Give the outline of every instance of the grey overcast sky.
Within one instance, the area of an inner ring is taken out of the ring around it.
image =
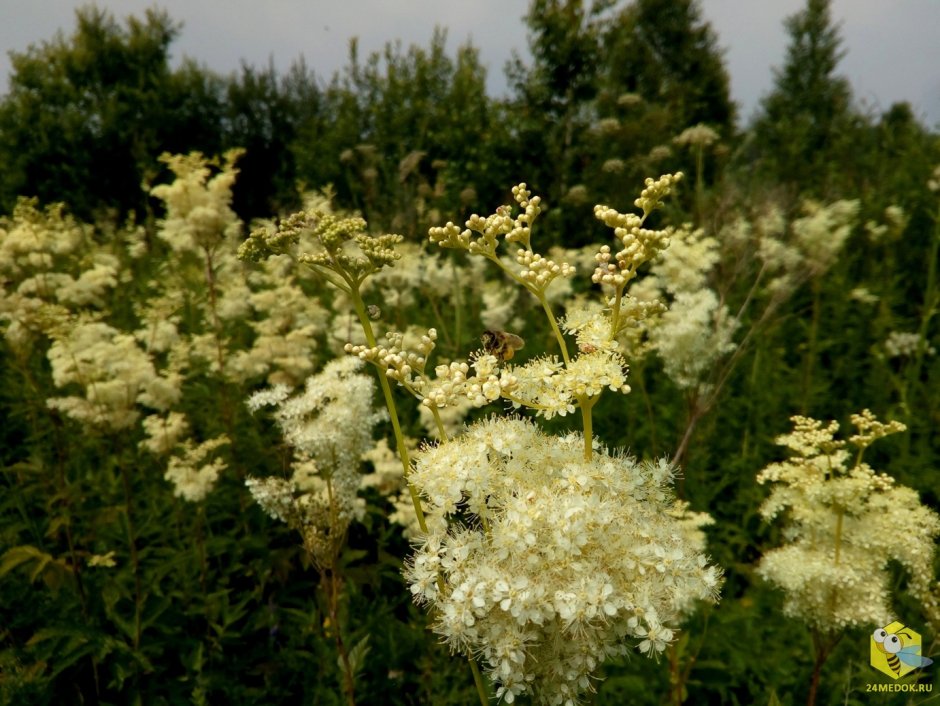
[[[112,0],[97,2],[120,19],[153,6],[165,8],[173,19],[184,24],[181,36],[171,48],[175,60],[187,55],[216,72],[227,73],[238,68],[242,60],[258,67],[272,61],[280,72],[302,55],[320,78],[327,78],[345,64],[349,37],[359,36],[362,56],[394,39],[426,46],[436,25],[447,28],[449,50],[469,39],[477,46],[488,69],[488,82],[492,93],[505,91],[503,68],[513,48],[528,56],[523,18],[527,0],[159,0]],[[833,0],[833,15],[840,24],[846,55],[840,70],[851,82],[857,99],[875,111],[887,109],[894,101],[908,100],[922,119],[933,128],[940,124],[940,0]],[[781,21],[804,6],[803,0],[700,0],[704,15],[717,32],[732,80],[732,93],[744,121],[751,116],[761,96],[772,88],[772,67],[782,63],[787,42]],[[58,29],[70,34],[74,26],[74,8],[86,4],[80,0],[0,0],[0,92],[6,92],[10,65],[8,51],[23,51],[30,45],[51,38]]]

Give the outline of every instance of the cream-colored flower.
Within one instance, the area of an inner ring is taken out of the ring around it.
[[[898,561],[910,575],[907,593],[919,600],[933,623],[940,617],[933,563],[936,539],[940,534],[940,516],[922,504],[913,490],[896,484],[892,478],[877,473],[861,460],[865,448],[876,439],[905,429],[903,423],[879,423],[867,409],[851,418],[859,431],[847,440],[859,450],[851,455],[845,447],[846,442],[835,438],[837,422],[823,423],[807,417],[794,417],[794,431],[776,440],[794,452],[792,458],[767,466],[758,476],[758,482],[775,484],[760,511],[769,521],[786,513],[786,545],[766,552],[758,567],[759,574],[785,592],[784,613],[800,619],[822,632],[835,633],[850,628],[887,624],[895,613],[891,607],[889,564]]]
[[[556,438],[543,435],[532,422],[516,419],[494,419],[472,426],[464,436],[421,452],[411,478],[430,511],[478,518],[477,522],[432,528],[406,566],[406,577],[417,602],[433,607],[434,628],[455,650],[479,655],[505,701],[530,692],[540,704],[575,702],[589,685],[589,676],[606,657],[627,652],[631,637],[642,652],[659,653],[673,637],[672,627],[696,600],[715,600],[721,575],[702,555],[701,537],[689,528],[703,523],[673,503],[669,484],[675,471],[666,462],[644,463],[600,449],[589,462],[583,458],[583,441],[575,436]]]
[[[363,517],[364,501],[357,496],[364,479],[360,469],[363,455],[373,449],[372,429],[385,416],[372,410],[374,385],[371,379],[359,372],[361,361],[350,356],[330,361],[322,372],[308,379],[303,393],[291,397],[287,386],[277,386],[254,394],[247,403],[253,411],[270,406],[274,406],[274,416],[286,441],[295,452],[291,478],[249,478],[246,483],[255,499],[267,513],[299,531],[312,558],[321,566],[332,566],[332,558],[340,546],[350,523]]]

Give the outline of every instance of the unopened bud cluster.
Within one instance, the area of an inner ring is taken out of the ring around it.
[[[610,246],[604,244],[595,256],[597,266],[591,280],[597,284],[604,284],[621,289],[629,280],[633,278],[638,267],[653,258],[669,245],[669,231],[655,231],[640,227],[641,221],[635,214],[621,214],[612,209],[598,205],[595,209],[595,215],[606,224],[614,228],[616,236],[624,247],[612,255]]]
[[[511,392],[517,385],[517,379],[505,369],[499,367],[497,359],[491,355],[478,355],[472,362],[456,361],[436,366],[433,377],[426,373],[427,360],[435,346],[437,331],[432,328],[419,339],[414,351],[407,350],[404,341],[404,335],[398,332],[388,332],[385,345],[369,346],[347,344],[345,351],[378,367],[390,379],[394,380],[416,397],[424,406],[435,409],[458,406],[466,399],[478,407],[494,401]]]
[[[515,278],[538,297],[544,295],[545,289],[558,277],[571,277],[576,270],[566,262],[558,263],[533,251],[531,244],[532,225],[541,212],[540,197],[532,196],[524,182],[511,188],[516,204],[523,210],[514,217],[510,205],[499,206],[491,216],[483,217],[473,213],[466,222],[464,231],[450,221],[442,227],[429,228],[429,240],[444,248],[465,249],[471,254],[483,256],[498,262],[498,250],[500,235],[508,243],[519,244],[514,258],[521,267]]]
[[[522,268],[519,273],[520,279],[530,284],[534,289],[542,291],[557,277],[572,277],[575,273],[575,268],[565,262],[557,263],[529,250],[519,249],[516,255],[516,261]]]
[[[239,249],[238,258],[248,261],[262,261],[275,254],[290,253],[301,243],[312,240],[316,245],[315,250],[298,254],[296,260],[320,271],[331,271],[340,275],[341,281],[331,280],[343,290],[351,286],[350,282],[361,283],[365,278],[398,260],[400,256],[395,250],[395,246],[403,241],[403,236],[394,234],[374,236],[365,233],[366,223],[361,217],[341,217],[318,210],[298,212],[281,221],[275,228],[265,227],[255,229]]]

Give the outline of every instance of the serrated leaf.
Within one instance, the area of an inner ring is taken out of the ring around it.
[[[365,550],[356,550],[348,549],[342,553],[342,564],[347,565],[353,563],[368,556],[368,552]]]
[[[24,461],[14,463],[0,468],[0,472],[7,473],[39,473],[42,469],[41,465],[35,463]]]
[[[53,561],[53,556],[46,554],[44,554],[36,559],[36,564],[30,575],[30,582],[34,583],[43,572],[49,563]]]
[[[41,561],[45,557],[47,562],[53,558],[49,555],[35,547],[30,545],[21,545],[10,549],[0,557],[0,578],[9,573],[19,566],[31,561]]]
[[[56,657],[51,663],[52,668],[51,675],[53,677],[57,676],[83,658],[94,654],[95,650],[95,645],[88,641],[70,641],[62,651],[57,653]]]
[[[52,518],[45,533],[45,537],[50,538],[55,537],[61,528],[68,525],[69,521],[67,517],[63,515],[59,515]]]
[[[172,600],[169,596],[165,596],[155,601],[148,601],[152,606],[148,611],[145,605],[144,615],[142,618],[142,629],[146,629],[155,623],[160,616],[171,606]]]
[[[72,567],[60,560],[54,560],[43,573],[43,581],[48,588],[56,593],[62,586],[66,578],[73,574]]]
[[[351,673],[350,678],[354,681],[365,664],[365,660],[371,648],[368,644],[369,638],[368,633],[354,646],[348,652],[347,657]],[[345,665],[341,655],[336,659],[341,672],[345,672]]]
[[[71,639],[81,641],[90,641],[96,637],[96,633],[84,628],[73,628],[54,627],[50,628],[42,628],[36,631],[25,644],[31,647],[48,640],[53,639]]]
[[[115,604],[106,604],[105,613],[110,619],[131,642],[136,638],[136,626],[133,620],[124,618],[120,613]]]

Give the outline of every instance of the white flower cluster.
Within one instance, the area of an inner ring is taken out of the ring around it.
[[[905,429],[901,423],[881,424],[867,410],[851,419],[860,432],[847,440],[859,450],[850,456],[845,441],[835,439],[838,423],[823,424],[812,418],[793,416],[794,431],[776,440],[794,453],[790,459],[769,465],[758,476],[758,483],[774,483],[773,489],[760,511],[768,521],[786,512],[788,545],[767,552],[757,568],[760,575],[785,591],[784,612],[823,632],[835,633],[848,628],[886,624],[891,619],[889,562],[898,562],[910,573],[908,592],[917,598],[932,621],[938,619],[938,593],[933,571],[936,538],[940,535],[940,516],[920,503],[915,491],[896,484],[888,475],[878,474],[861,460],[864,449],[876,439]]]
[[[720,136],[714,129],[704,124],[700,123],[682,131],[679,135],[673,138],[673,143],[680,146],[701,147],[709,146],[719,140]]]
[[[620,341],[611,335],[612,322],[609,312],[604,310],[602,302],[582,297],[576,297],[567,303],[566,316],[559,322],[562,328],[567,334],[574,335],[580,353],[592,353],[598,351],[618,351],[621,347]]]
[[[385,416],[372,409],[374,382],[359,371],[361,364],[357,358],[345,357],[329,362],[320,374],[308,378],[304,393],[291,397],[287,386],[276,386],[256,393],[249,398],[248,405],[254,411],[267,406],[274,406],[274,416],[286,442],[294,449],[295,459],[291,480],[272,477],[263,479],[249,478],[246,483],[255,499],[267,513],[301,532],[305,546],[319,566],[329,566],[342,543],[347,527],[364,512],[364,503],[357,495],[363,479],[360,469],[362,456],[373,448],[372,433],[375,424]]]
[[[889,205],[884,212],[884,222],[880,223],[870,220],[865,223],[865,229],[868,236],[871,241],[876,242],[887,239],[894,240],[898,239],[903,233],[906,228],[909,221],[909,217],[901,206],[895,205]]]
[[[936,192],[940,192],[940,165],[935,166],[927,183],[929,190]]]
[[[716,238],[705,236],[703,231],[684,226],[672,233],[669,248],[654,261],[650,275],[630,289],[636,298],[666,299],[668,294],[672,298],[664,314],[647,324],[649,345],[662,360],[666,374],[678,387],[703,392],[709,389],[706,378],[718,359],[735,349],[733,338],[739,324],[708,284],[708,276],[719,260],[719,244]]]
[[[140,443],[141,447],[158,456],[169,454],[181,440],[185,438],[189,430],[189,425],[185,415],[175,411],[163,416],[157,414],[145,416],[142,423],[147,438]]]
[[[676,295],[668,310],[662,315],[658,325],[652,327],[649,335],[650,343],[662,360],[666,374],[680,389],[697,389],[700,393],[711,388],[705,379],[717,360],[737,347],[733,339],[738,323],[711,289],[702,289],[696,292],[682,292]]]
[[[160,314],[147,323],[165,337],[179,324],[175,313],[182,310],[198,311],[199,317],[189,317],[187,330],[176,334],[172,353],[182,368],[194,363],[239,384],[266,375],[269,383],[299,384],[310,374],[317,336],[326,326],[326,310],[303,292],[296,266],[289,257],[272,258],[248,275],[237,257],[242,223],[231,208],[231,189],[238,172],[234,164],[241,152],[229,151],[214,171],[214,163],[198,153],[162,157],[176,177],[172,183],[156,186],[150,193],[164,201],[167,214],[158,224],[157,236],[171,247],[159,278],[151,282],[148,307]],[[249,344],[232,341],[229,332],[237,326],[247,326],[255,332]]]
[[[218,457],[207,463],[207,458],[220,447],[231,443],[227,436],[222,435],[196,445],[192,440],[186,439],[181,445],[181,452],[170,457],[167,470],[164,477],[174,485],[174,494],[189,502],[200,502],[211,492],[220,474],[228,465]]]
[[[799,248],[805,259],[806,265],[813,274],[825,272],[831,267],[855,226],[860,204],[857,200],[840,200],[827,205],[822,205],[811,201],[804,204],[804,216],[793,221],[792,227],[795,243]]]
[[[51,408],[60,410],[77,421],[105,431],[117,431],[133,427],[139,416],[137,403],[164,412],[178,401],[180,394],[178,381],[157,375],[151,358],[138,346],[133,334],[122,333],[104,322],[79,317],[65,320],[50,331],[53,341],[48,353],[54,383],[59,388],[78,384],[84,394],[49,398],[46,404]]]
[[[279,258],[273,258],[263,263],[261,270],[249,279],[252,289],[247,300],[254,315],[248,323],[256,334],[250,348],[236,350],[228,357],[228,369],[233,377],[244,380],[266,375],[269,384],[299,385],[312,372],[314,355],[317,345],[316,338],[327,326],[328,313],[318,300],[305,294],[291,272],[279,272]]]
[[[772,295],[783,298],[790,295],[805,280],[823,275],[835,262],[857,222],[859,204],[858,200],[842,200],[824,205],[809,200],[802,205],[804,215],[788,223],[784,213],[777,204],[770,204],[760,210],[759,214],[752,218],[740,217],[722,229],[720,237],[724,246],[739,249],[752,246],[763,263],[762,273],[770,276],[765,289]],[[890,220],[901,218],[901,214],[892,211],[885,216]]]
[[[118,259],[95,243],[93,229],[66,215],[60,203],[40,211],[34,199],[20,199],[10,217],[0,218],[0,324],[4,324],[4,336],[15,352],[23,356],[32,354],[36,335],[47,330],[51,324],[81,309],[106,309],[106,298],[119,283],[121,264]]]
[[[883,345],[886,353],[889,358],[912,358],[916,356],[923,346],[924,355],[931,356],[936,355],[936,349],[924,341],[919,333],[891,331]]]
[[[873,293],[866,287],[855,287],[849,293],[849,298],[862,304],[870,305],[876,303],[880,300],[879,296]]]
[[[666,461],[640,463],[628,457],[601,450],[585,461],[582,440],[574,435],[562,438],[546,436],[530,421],[506,418],[477,423],[457,440],[423,450],[410,477],[430,509],[464,521],[431,530],[407,564],[406,577],[417,602],[433,607],[434,627],[456,651],[480,656],[498,688],[496,696],[511,704],[519,694],[530,693],[542,704],[574,704],[590,686],[590,675],[605,658],[627,652],[630,637],[643,653],[658,654],[674,636],[673,626],[695,601],[716,599],[720,575],[701,552],[700,526],[705,523],[674,502],[669,486],[674,472]]]
[[[232,150],[225,154],[223,167],[215,174],[211,174],[209,161],[197,151],[186,155],[162,155],[161,159],[176,176],[173,182],[156,186],[151,190],[151,194],[165,203],[167,211],[165,219],[161,221],[158,236],[163,240],[177,253],[194,252],[215,248],[226,239],[237,237],[240,231],[240,223],[231,208],[231,190],[237,175],[234,164],[241,154],[241,150]]]
[[[605,388],[625,394],[630,393],[630,386],[626,383],[628,368],[622,356],[612,350],[582,349],[579,355],[565,365],[555,356],[533,358],[520,366],[513,366],[508,370],[516,383],[506,396],[517,409],[521,405],[534,409],[538,414],[549,420],[556,415],[565,416],[576,411],[579,400],[598,397]]]

